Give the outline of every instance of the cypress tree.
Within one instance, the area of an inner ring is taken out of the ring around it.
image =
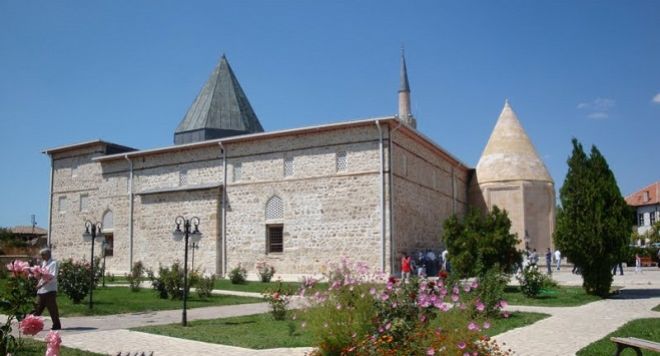
[[[568,161],[568,171],[560,193],[561,206],[557,213],[557,222],[554,238],[555,244],[566,256],[581,269],[583,277],[583,287],[589,293],[603,297],[608,296],[612,281],[611,269],[614,264],[620,261],[625,250],[631,225],[628,216],[628,209],[617,185],[616,180],[605,159],[596,147],[592,146],[590,157],[586,155],[581,144],[573,138],[573,152]]]

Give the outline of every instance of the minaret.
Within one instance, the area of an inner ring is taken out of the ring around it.
[[[398,112],[399,110],[398,118],[404,123],[416,129],[416,120],[413,116],[411,112],[411,106],[410,89],[408,79],[404,51],[402,47],[401,54],[400,87],[398,93],[399,105]]]

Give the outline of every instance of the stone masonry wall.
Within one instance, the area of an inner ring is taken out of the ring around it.
[[[455,165],[444,156],[400,132],[395,132],[393,136],[394,143],[393,148],[393,206],[394,220],[392,228],[394,232],[394,252],[395,256],[402,252],[413,253],[420,250],[430,248],[437,252],[441,249],[442,223],[454,212],[460,215],[464,214],[467,208],[467,168]],[[395,272],[400,270],[400,260],[395,258]]]

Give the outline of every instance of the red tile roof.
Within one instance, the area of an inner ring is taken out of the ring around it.
[[[660,180],[642,189],[627,196],[625,199],[628,205],[633,206],[642,206],[649,205],[660,204]]]
[[[41,236],[42,235],[47,235],[48,231],[44,229],[39,227],[35,227],[29,226],[16,226],[11,228],[12,233],[17,234],[32,235],[32,234]]]

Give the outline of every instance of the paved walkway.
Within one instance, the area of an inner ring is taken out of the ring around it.
[[[576,351],[608,334],[630,320],[647,317],[660,317],[660,313],[651,311],[660,301],[660,269],[647,269],[641,274],[634,274],[632,269],[625,271],[625,276],[615,276],[614,285],[624,287],[620,296],[577,307],[551,307],[509,306],[509,310],[529,311],[547,313],[550,317],[526,327],[511,330],[496,337],[496,341],[505,343],[519,355],[541,356],[550,355],[573,355]],[[61,331],[63,345],[104,354],[115,355],[119,352],[154,351],[154,356],[205,355],[267,355],[303,355],[312,348],[255,350],[168,337],[126,330],[133,327],[162,324],[177,323],[181,321],[181,310],[106,316],[62,318],[65,328]],[[188,320],[211,319],[268,312],[268,303],[250,304],[189,309]],[[563,285],[582,285],[581,276],[571,274],[569,270],[554,274],[553,278]],[[250,297],[256,294],[237,292]],[[36,337],[43,340],[44,332]],[[47,317],[46,328],[50,327]],[[299,306],[299,301],[292,305]]]

